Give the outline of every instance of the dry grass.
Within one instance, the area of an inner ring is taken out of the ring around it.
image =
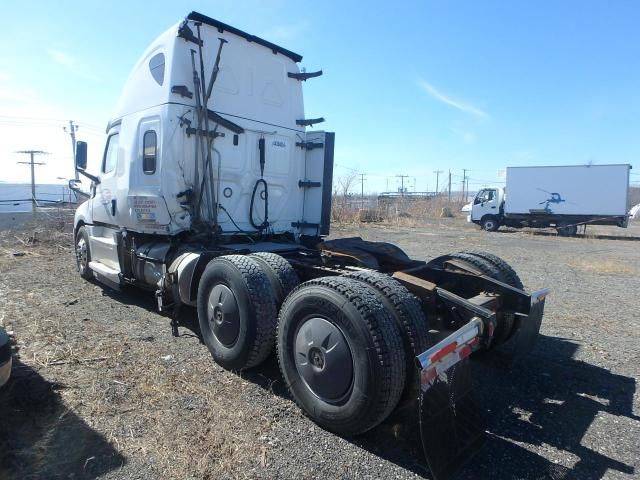
[[[587,272],[605,275],[616,274],[640,274],[640,268],[638,265],[631,263],[622,263],[618,261],[594,258],[588,259],[576,259],[568,262],[568,266]]]
[[[49,472],[60,458],[55,458],[61,445],[75,442],[78,429],[90,432],[88,438],[124,455],[125,461],[135,461],[148,478],[242,478],[245,470],[252,473],[270,463],[271,447],[263,439],[269,437],[274,417],[293,407],[283,399],[281,409],[272,410],[237,408],[250,395],[255,396],[255,384],[223,370],[212,362],[208,351],[194,338],[170,339],[168,321],[135,303],[138,293],[115,304],[102,287],[80,280],[73,269],[73,248],[69,229],[58,230],[56,223],[42,223],[17,231],[2,231],[0,238],[0,324],[16,332],[21,367],[61,386],[54,392],[47,387],[44,401],[33,411],[21,404],[22,424],[33,426],[20,429],[21,435],[38,440],[23,442],[17,450],[10,445],[0,453],[0,478],[49,478]],[[2,456],[28,459],[22,466],[3,465]],[[84,461],[95,462],[88,455],[79,459],[81,469]],[[71,415],[73,422],[58,421]],[[153,309],[153,298],[149,297],[149,310]],[[0,395],[0,409],[3,401],[12,401]]]
[[[424,225],[425,221],[441,218],[453,218],[467,215],[460,211],[463,203],[455,201],[450,202],[444,197],[429,199],[398,199],[388,204],[379,203],[377,207],[362,209],[357,205],[346,203],[335,197],[332,206],[332,222],[339,224],[378,223],[399,226],[417,226]]]

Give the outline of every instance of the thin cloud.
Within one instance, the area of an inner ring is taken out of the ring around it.
[[[433,85],[422,79],[417,81],[417,85],[433,98],[445,104],[462,111],[486,119],[490,118],[490,115],[484,111],[472,105],[446,95],[438,90]]]
[[[71,72],[81,77],[95,82],[99,82],[100,78],[90,73],[78,63],[74,57],[67,53],[56,49],[47,49],[47,52],[50,58],[56,63],[67,69]]]
[[[71,67],[75,66],[75,60],[69,55],[61,51],[53,49],[48,49],[47,51],[50,58],[59,64],[67,67]]]

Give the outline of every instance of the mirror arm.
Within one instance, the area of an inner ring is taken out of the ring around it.
[[[79,169],[76,169],[78,172],[79,173],[93,181],[96,185],[101,183],[99,178],[88,173],[83,170],[78,168]]]

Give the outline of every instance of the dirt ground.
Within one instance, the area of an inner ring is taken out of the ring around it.
[[[417,437],[417,412],[401,412],[361,438],[343,439],[322,430],[302,415],[287,395],[273,357],[263,365],[239,376],[215,366],[205,346],[197,340],[194,312],[186,312],[180,338],[172,338],[168,319],[156,313],[153,294],[132,290],[117,292],[81,279],[76,272],[70,235],[41,225],[34,241],[32,229],[0,232],[0,323],[16,333],[19,351],[11,382],[0,391],[0,479],[72,478],[141,479],[296,478],[429,478]],[[458,219],[444,219],[418,226],[342,226],[333,228],[332,237],[354,236],[396,243],[418,260],[454,251],[479,248],[500,255],[518,271],[527,289],[551,288],[541,335],[532,355],[520,366],[480,382],[477,395],[486,419],[487,439],[484,447],[462,471],[461,478],[636,478],[640,471],[640,400],[636,385],[640,372],[640,297],[640,223],[628,229],[592,228],[587,238],[560,238],[548,232],[482,232]]]

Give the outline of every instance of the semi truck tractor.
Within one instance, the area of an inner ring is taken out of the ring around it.
[[[396,245],[353,238],[329,239],[335,133],[309,128],[324,121],[316,112],[306,116],[301,85],[323,74],[300,69],[301,55],[194,11],[154,40],[133,68],[109,124],[100,166],[87,168],[88,144],[78,141],[75,168],[91,181],[90,197],[78,207],[73,225],[78,274],[114,288],[137,287],[156,297],[159,311],[171,318],[173,335],[179,335],[178,311],[191,307],[197,317],[201,338],[217,364],[234,372],[254,368],[276,351],[283,380],[296,404],[319,426],[343,436],[358,435],[379,425],[403,402],[415,403],[426,457],[435,478],[445,478],[478,447],[484,432],[472,396],[471,360],[481,350],[512,363],[530,351],[541,324],[547,288],[527,293],[514,270],[500,258],[484,252],[458,252],[428,260],[411,258]]]
[[[506,171],[506,186],[502,188],[485,188],[479,191],[472,203],[471,212],[467,219],[488,231],[497,231],[501,225],[517,228],[529,227],[538,228],[555,227],[560,235],[566,236],[575,235],[580,225],[615,225],[626,228],[629,221],[628,204],[629,179],[631,166],[626,164],[614,165],[586,165],[539,167],[508,167]]]

